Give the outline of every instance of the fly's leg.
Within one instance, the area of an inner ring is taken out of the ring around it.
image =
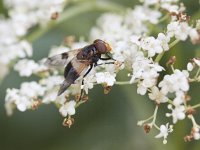
[[[111,60],[111,58],[98,58],[101,60]]]
[[[107,62],[105,63],[95,64],[95,68],[97,66],[100,66],[106,64],[115,64],[115,62]]]
[[[85,85],[84,84],[84,78],[89,74],[93,67],[93,64],[91,64],[90,67],[84,75],[83,77],[81,86]],[[80,96],[78,101],[80,101],[81,100],[83,95],[84,89],[81,89],[81,91]]]
[[[106,54],[107,58],[101,58],[101,57],[98,59],[103,60],[112,60],[117,61],[115,59],[110,56],[110,55],[106,53],[105,56]]]
[[[102,60],[106,60],[104,61],[109,60],[113,60],[114,62],[107,62],[99,64],[97,64],[96,62],[95,67],[98,66],[106,64],[115,64],[115,63],[116,60],[107,54],[104,54],[108,57],[106,58],[99,57],[101,58],[98,59]]]

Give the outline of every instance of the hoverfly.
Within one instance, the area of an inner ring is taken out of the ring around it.
[[[59,96],[72,84],[81,76],[85,77],[91,71],[93,67],[98,66],[97,62],[99,61],[97,60],[114,60],[110,55],[109,57],[109,53],[111,50],[111,46],[110,48],[109,44],[102,40],[98,39],[91,44],[79,49],[68,51],[70,52],[66,52],[47,58],[45,64],[49,66],[65,66],[64,72],[64,76],[65,80],[63,82],[60,86],[60,88],[58,92],[58,96]],[[102,54],[106,54],[107,58],[102,58]],[[82,84],[84,84],[83,81],[82,79]],[[113,62],[109,62],[112,63],[113,65]]]

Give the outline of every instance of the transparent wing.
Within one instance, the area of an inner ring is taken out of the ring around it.
[[[60,84],[60,88],[58,92],[58,96],[62,94],[66,89],[67,91],[67,89],[70,85],[74,83],[75,80],[79,78],[79,77],[84,75],[88,69],[88,63],[83,62],[85,63],[79,61],[75,56],[67,65],[65,68],[65,70],[64,75],[65,79],[61,85]]]
[[[75,49],[77,50],[73,50],[68,52],[63,53],[47,58],[46,63],[45,61],[45,65],[50,66],[56,67],[61,66],[65,66],[74,58],[72,57],[76,57],[77,53],[81,51],[81,49]]]

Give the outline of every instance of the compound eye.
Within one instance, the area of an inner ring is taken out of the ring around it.
[[[94,44],[96,45],[95,46],[97,50],[100,54],[105,54],[107,52],[107,48],[104,42],[98,42]]]
[[[93,43],[103,42],[105,42],[100,39],[96,39],[96,41],[95,39]]]

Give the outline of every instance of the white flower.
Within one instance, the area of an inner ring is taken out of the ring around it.
[[[14,67],[15,70],[19,72],[20,76],[26,76],[26,77],[30,76],[33,72],[33,71],[37,69],[39,65],[32,60],[23,59],[19,61],[18,61],[16,65]]]
[[[176,106],[178,106],[184,103],[185,99],[185,95],[183,91],[177,91],[175,94],[176,96],[174,100],[173,99],[173,104]]]
[[[174,92],[183,91],[185,92],[189,90],[189,85],[187,77],[188,79],[188,73],[184,71],[180,72],[182,71],[176,69],[174,72],[174,74],[170,75],[165,75],[163,80],[159,83],[159,87],[161,87],[161,91],[165,94],[169,93],[168,92],[172,93]]]
[[[163,143],[164,144],[168,143],[167,142],[167,140],[166,140],[169,133],[171,133],[173,131],[173,127],[171,124],[170,127],[168,122],[166,125],[161,125],[160,128],[160,133],[154,137],[157,138],[162,138],[163,137],[164,138]]]
[[[95,74],[97,83],[100,84],[102,83],[107,85],[108,86],[113,86],[116,80],[115,77],[117,75],[113,74],[115,75],[112,75],[108,72],[100,72]]]
[[[193,60],[198,67],[200,67],[200,59],[198,59],[194,58]]]
[[[44,95],[42,99],[42,103],[47,104],[48,104],[52,102],[54,102],[56,104],[60,105],[64,105],[64,104],[66,101],[66,95],[62,94],[64,95],[57,96],[58,92],[58,89],[56,88],[51,88],[53,89],[49,89]]]
[[[144,33],[148,31],[147,25],[143,22],[149,22],[153,24],[159,23],[158,22],[159,18],[161,15],[161,13],[146,6],[137,6],[132,10],[128,11],[124,16],[115,14],[113,13],[108,13],[101,16],[97,21],[97,27],[93,27],[90,34],[90,39],[94,40],[95,39],[99,38],[104,40],[108,42],[115,50],[115,46],[117,42],[123,42],[125,41],[128,45],[128,38],[126,38],[136,34],[137,35]]]
[[[7,89],[7,93],[5,99],[5,105],[6,111],[8,115],[12,115],[14,106],[16,106],[18,110],[23,112],[27,109],[29,109],[32,105],[32,99],[30,99],[27,97],[23,95],[20,95],[20,91],[17,89]]]
[[[167,29],[167,36],[172,37],[174,36],[178,39],[184,41],[186,40],[190,32],[191,28],[188,24],[189,23],[183,22],[178,22],[174,21],[176,22],[170,22],[172,23],[168,24]]]
[[[8,45],[16,42],[17,40],[17,36],[14,29],[13,30],[12,22],[11,20],[7,20],[2,18],[0,20],[0,45]]]
[[[76,103],[73,99],[72,101],[67,102],[63,105],[60,107],[59,111],[65,118],[67,115],[71,115],[70,116],[75,114],[75,107]]]
[[[11,8],[9,12],[10,17],[17,21],[20,23],[23,28],[27,29],[34,25],[38,23],[40,24],[44,24],[51,19],[51,15],[56,12],[60,13],[63,9],[65,1],[63,0],[50,0],[52,1],[46,0],[41,1],[39,0],[30,1],[24,0],[4,0],[5,5],[9,8]]]
[[[199,140],[200,138],[200,131],[199,133],[200,129],[198,127],[194,127],[192,131],[193,131],[193,136],[195,140]]]
[[[52,1],[46,0],[41,1],[39,0],[30,1],[24,0],[4,0],[4,5],[8,8],[8,12],[9,18],[5,20],[2,16],[0,19],[0,64],[4,64],[3,65],[8,67],[10,63],[11,63],[18,58],[24,58],[32,55],[32,48],[31,44],[27,41],[21,39],[27,34],[29,29],[38,24],[44,25],[48,23],[47,22],[51,20],[51,15],[56,12],[57,13],[61,12],[64,8],[64,6],[66,2],[65,0],[50,0]],[[30,70],[19,71],[22,76],[29,76],[31,72]]]
[[[23,112],[27,110],[28,109],[30,109],[33,103],[32,100],[31,101],[28,97],[24,96],[20,96],[20,99],[16,100],[15,103],[17,107],[17,109]]]
[[[151,60],[139,55],[138,58],[137,56],[133,62],[132,66],[133,72],[133,76],[132,74],[133,79],[131,81],[132,84],[134,81],[134,79],[143,79],[148,78],[149,80],[152,79],[152,80],[158,77],[158,72],[160,72],[164,69],[161,66],[156,63],[155,63]]]
[[[141,47],[148,52],[148,56],[151,57],[155,56],[155,54],[158,54],[162,52],[163,50],[161,44],[161,42],[159,40],[154,38],[155,37],[147,37],[143,39],[142,39],[141,43]]]
[[[179,6],[167,3],[162,3],[161,6],[162,8],[170,12],[177,13],[179,12]],[[162,1],[163,1],[164,0],[162,0]]]
[[[51,103],[49,102],[54,102],[57,98],[58,96],[57,95],[58,91],[53,89],[51,90],[50,90],[47,92],[45,94],[42,100],[42,103],[47,104]]]
[[[154,85],[151,89],[151,92],[148,94],[150,99],[156,101],[158,103],[164,103],[168,101],[168,99],[165,94],[164,94],[155,86]]]
[[[169,46],[168,43],[170,42],[170,38],[162,33],[159,33],[157,38],[160,42],[163,49],[164,50],[166,51],[169,50]]]
[[[158,3],[160,1],[158,0],[144,0],[144,4],[147,5],[153,5]]]
[[[82,89],[84,89],[86,93],[87,94],[88,94],[88,90],[93,88],[94,84],[94,83],[96,80],[94,75],[92,74],[87,75],[84,79],[84,83]]]
[[[22,95],[26,96],[30,98],[34,98],[38,96],[42,96],[43,95],[45,91],[44,87],[41,86],[41,85],[34,81],[30,82],[25,82],[21,84],[20,93]]]
[[[200,35],[197,30],[198,29],[192,28],[191,29],[189,33],[190,38],[192,43],[194,44],[198,43],[198,42],[200,39]]]
[[[63,82],[63,76],[53,75],[46,78],[42,78],[44,79],[40,80],[40,83],[43,87],[44,85],[46,89],[49,90],[50,90],[59,85],[61,85],[59,84]]]
[[[119,15],[111,13],[106,13],[108,14],[103,14],[97,21],[97,27],[93,27],[90,34],[90,37],[92,40],[97,39],[99,38],[109,42],[112,45],[116,42],[123,39],[129,35],[130,37],[131,33],[124,24],[123,26],[123,17]],[[109,22],[111,21],[112,23]]]
[[[6,90],[5,105],[6,111],[8,115],[12,115],[13,111],[13,106],[15,105],[12,105],[16,102],[14,101],[20,99],[19,96],[19,90],[17,89],[8,89]]]
[[[167,118],[168,117],[172,116],[173,120],[174,125],[178,120],[182,120],[185,119],[185,107],[182,105],[180,105],[176,106],[173,110],[172,105],[168,105],[168,109],[172,110],[172,111],[171,115],[170,113],[166,113]]]
[[[132,79],[131,77],[130,83],[133,83],[139,81],[138,85],[137,93],[143,95],[145,94],[148,88],[153,87],[156,83],[158,75],[159,76],[158,72],[160,72],[164,69],[156,63],[155,64],[152,60],[148,59],[141,55],[140,55],[136,57],[132,65],[133,72],[132,75]]]
[[[137,90],[137,94],[144,95],[145,95],[147,91],[147,87],[146,87],[141,84],[136,85],[138,86]]]
[[[194,67],[192,63],[190,61],[187,65],[187,69],[188,71],[192,71]]]
[[[147,21],[148,21],[153,24],[157,24],[159,20],[160,16],[161,18],[161,13],[159,11],[155,10],[152,9],[146,6],[136,6],[132,12],[133,16],[132,14],[132,19],[136,18],[137,16],[138,21],[139,19],[141,23]],[[136,21],[136,23],[137,25],[137,20],[135,20],[134,22],[131,23],[134,24],[135,21]],[[131,19],[131,16],[128,18]],[[135,29],[136,31],[136,28]]]
[[[25,41],[21,41],[21,42],[14,43],[7,45],[1,45],[1,42],[0,45],[0,49],[2,49],[2,51],[0,51],[0,62],[3,64],[9,64],[9,63],[17,58],[24,58],[28,56],[31,56],[32,54],[32,48],[29,43]]]

